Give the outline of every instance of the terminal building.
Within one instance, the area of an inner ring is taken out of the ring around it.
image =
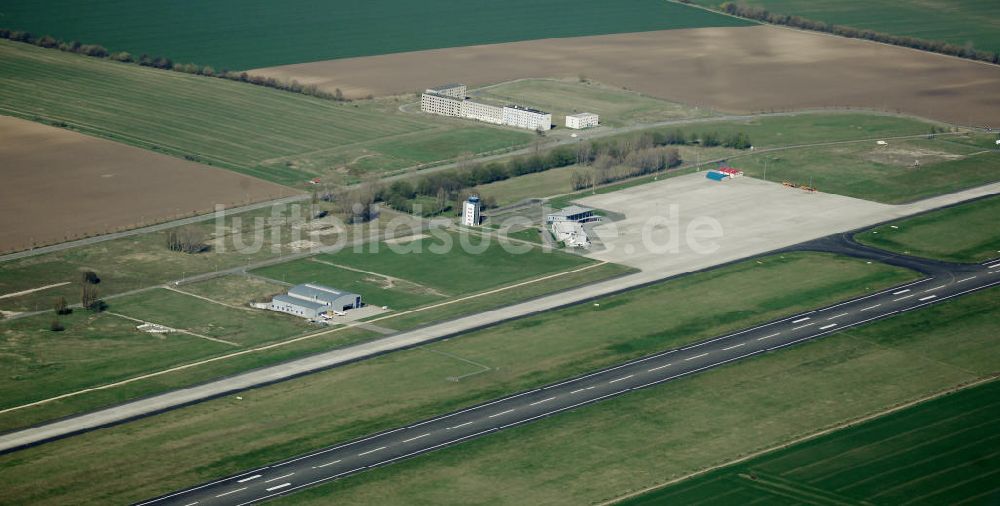
[[[592,113],[578,113],[580,114],[568,115],[567,114],[565,124],[567,128],[574,129],[584,129],[599,126],[599,115]]]
[[[462,84],[450,84],[427,89],[421,96],[421,110],[426,113],[470,119],[498,125],[503,125],[526,129],[547,131],[551,129],[552,118],[550,113],[515,105],[497,106],[473,101],[466,97],[467,87]]]
[[[594,209],[576,205],[572,205],[561,210],[546,215],[546,223],[550,224],[558,222],[566,222],[585,223],[602,220],[600,216],[595,214]]]
[[[319,319],[332,312],[341,312],[362,307],[362,301],[360,295],[317,284],[308,283],[294,286],[288,290],[287,294],[275,296],[267,308],[274,311],[287,313],[309,319]]]

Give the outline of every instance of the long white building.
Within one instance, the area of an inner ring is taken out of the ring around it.
[[[476,102],[465,96],[467,89],[465,85],[459,84],[451,84],[427,89],[421,96],[421,108],[423,112],[445,116],[466,118],[493,124],[511,126],[525,129],[546,131],[551,129],[552,118],[550,113],[516,105],[498,106]]]

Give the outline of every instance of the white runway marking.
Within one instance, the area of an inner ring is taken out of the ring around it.
[[[992,269],[1000,267],[1000,263],[995,263],[997,264],[988,265],[987,267],[988,269]]]
[[[974,279],[978,276],[971,276],[957,281],[956,283],[959,283]]]
[[[844,313],[828,318],[827,319],[828,321],[843,317],[844,316],[846,316],[850,313]]]
[[[940,289],[945,288],[945,285],[941,285],[930,289],[925,290],[924,292],[927,293],[939,290]]]
[[[529,406],[532,406],[544,403],[555,399],[557,397],[552,397],[545,399],[529,404]]]
[[[315,468],[321,468],[336,464],[340,462],[341,462],[341,460],[338,460],[330,462],[317,466],[313,467]]]
[[[272,487],[266,489],[267,493],[272,491],[281,489],[289,486],[291,485],[290,481],[282,484]]]
[[[242,491],[247,489],[249,487],[245,487],[237,489],[214,496],[217,497],[221,497],[225,496]]]
[[[403,443],[407,443],[430,435],[430,433],[426,433],[409,439],[407,439],[402,441]]]
[[[933,299],[937,297],[936,295],[932,295],[918,299],[920,301],[924,301]]]
[[[820,330],[824,330],[837,326],[836,322],[835,324],[831,324],[821,327],[820,326]]]
[[[625,380],[630,378],[634,376],[635,375],[630,375],[626,376],[609,381],[609,384]]]
[[[512,412],[516,410],[514,409],[510,409],[505,411],[491,415],[489,415],[489,418],[492,418],[504,415]]]
[[[386,448],[386,447],[383,446],[369,451],[358,454],[358,456],[362,456],[370,454],[376,452],[380,451]]]
[[[811,318],[809,317],[805,317],[795,320],[793,320],[792,323],[798,323],[809,320]]]
[[[275,478],[269,479],[264,481],[264,483],[267,483],[279,480],[286,478],[295,474],[294,471],[293,473],[289,473]]]
[[[469,422],[464,423],[454,426],[446,428],[448,429],[455,429],[469,425],[473,423],[475,423],[471,421]]]
[[[909,292],[911,290],[909,289],[905,289],[895,292],[891,293],[894,295],[898,295]]]
[[[669,364],[667,364],[650,369],[646,372],[651,372],[662,369],[668,367],[673,364],[667,363]]]
[[[242,483],[256,479],[261,477],[263,475],[258,474],[242,479],[238,480],[238,483]]]
[[[898,298],[899,299],[894,299],[893,302],[895,302],[903,300],[910,298],[914,296],[913,294],[902,297]]]
[[[685,361],[688,361],[700,358],[708,355],[708,353],[704,353],[699,355],[691,357],[685,359]]]
[[[780,335],[780,331],[779,333],[776,333],[766,336],[756,339],[759,341]]]
[[[741,344],[734,345],[723,349],[722,351],[726,351],[741,347],[745,345],[747,343],[739,343]]]
[[[194,506],[200,503],[198,501],[194,501],[196,502],[189,503],[183,506]]]
[[[871,306],[861,309],[861,311],[866,311],[874,309],[881,306],[883,304],[878,304]]]
[[[575,390],[570,392],[570,394],[574,394],[588,390],[595,388],[592,385],[591,387],[583,388]]]
[[[811,323],[795,327],[791,330],[796,330],[814,325],[815,323],[816,322],[812,323]]]

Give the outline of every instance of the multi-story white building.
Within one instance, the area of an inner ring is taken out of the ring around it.
[[[580,114],[568,115],[567,114],[565,123],[566,127],[573,129],[581,129],[599,126],[599,115],[592,113],[578,113]]]
[[[505,106],[497,106],[473,101],[465,97],[466,86],[459,84],[451,84],[428,89],[421,95],[421,111],[428,113],[454,117],[460,117],[500,125],[504,125],[534,130],[549,130],[551,126],[551,114],[524,107],[511,105]]]
[[[551,129],[551,114],[538,110],[520,106],[505,106],[503,109],[503,124],[533,130],[539,130],[546,131]]]
[[[479,196],[471,196],[463,203],[463,209],[462,224],[468,226],[478,226],[480,223],[481,206]]]

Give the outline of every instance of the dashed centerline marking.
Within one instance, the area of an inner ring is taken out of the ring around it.
[[[341,460],[338,460],[330,462],[317,466],[314,466],[314,468],[321,468],[336,464],[340,462],[341,462]]]
[[[923,292],[927,293],[939,290],[946,287],[944,286],[946,285],[943,285],[928,289]]]
[[[282,484],[272,487],[266,489],[267,493],[272,491],[281,489],[289,486],[291,485],[290,481]]]
[[[895,292],[893,292],[892,295],[898,295],[906,293],[910,291],[910,289],[905,289]]]
[[[189,503],[183,506],[194,506],[200,503],[198,501],[194,501],[196,502]]]
[[[989,265],[986,267],[989,269],[993,269],[999,267],[1000,267],[1000,263],[995,263],[997,264]]]
[[[820,330],[825,330],[834,327],[838,326],[837,325],[835,322],[834,324],[830,324],[825,326],[820,327]]]
[[[609,381],[609,384],[625,380],[630,378],[634,376],[635,375],[630,375],[626,376]]]
[[[898,298],[899,299],[894,299],[893,302],[895,302],[903,300],[910,298],[914,296],[914,294],[913,294],[902,297]]]
[[[700,358],[708,355],[708,353],[702,353],[702,354],[684,359],[686,361],[688,361]]]
[[[918,299],[920,301],[924,301],[933,299],[937,297],[937,295],[932,295],[928,296]]]
[[[669,363],[667,364],[649,369],[647,372],[651,372],[666,368],[672,365],[673,364]]]
[[[756,339],[759,341],[780,335],[780,331],[779,333],[776,333],[766,336]]]
[[[249,487],[244,487],[238,489],[232,490],[215,496],[216,498],[225,496],[242,491],[247,489]]]
[[[241,483],[242,483],[256,479],[261,477],[263,475],[257,474],[255,475],[241,479],[236,482]]]
[[[793,320],[792,323],[798,323],[809,320],[811,318],[809,317],[805,317],[795,320]]]
[[[878,304],[871,306],[861,309],[861,311],[866,311],[874,309],[881,306],[883,304]]]
[[[269,479],[264,481],[264,483],[268,483],[286,478],[295,474],[296,473],[292,472],[275,478]]]
[[[417,440],[430,435],[430,433],[426,433],[421,435],[408,439],[401,441],[404,443],[406,443]]]
[[[455,429],[469,425],[475,422],[471,421],[468,421],[470,422],[463,423],[455,426],[449,427],[446,429]]]
[[[743,342],[745,343],[742,343],[725,348],[722,349],[722,351],[726,351],[741,347],[745,345],[747,343]]]
[[[557,397],[552,397],[545,399],[529,404],[529,406],[533,406],[547,402],[555,399]]]
[[[358,454],[358,456],[362,456],[367,455],[372,453],[377,452],[386,448],[386,447],[383,446],[369,451]]]
[[[827,321],[843,317],[844,316],[846,316],[850,313],[845,313],[847,312],[840,314],[826,319],[829,320]]]
[[[957,281],[956,283],[959,283],[971,280],[976,278],[978,276],[971,276]]]
[[[595,388],[592,385],[591,387],[583,388],[575,390],[570,392],[570,394],[574,394],[588,390]]]
[[[814,325],[816,323],[814,322],[812,323],[811,323],[795,327],[791,330],[796,330]]]
[[[489,415],[489,418],[492,418],[504,415],[512,412],[516,410],[514,409],[510,409],[499,413],[496,413],[492,415]]]

